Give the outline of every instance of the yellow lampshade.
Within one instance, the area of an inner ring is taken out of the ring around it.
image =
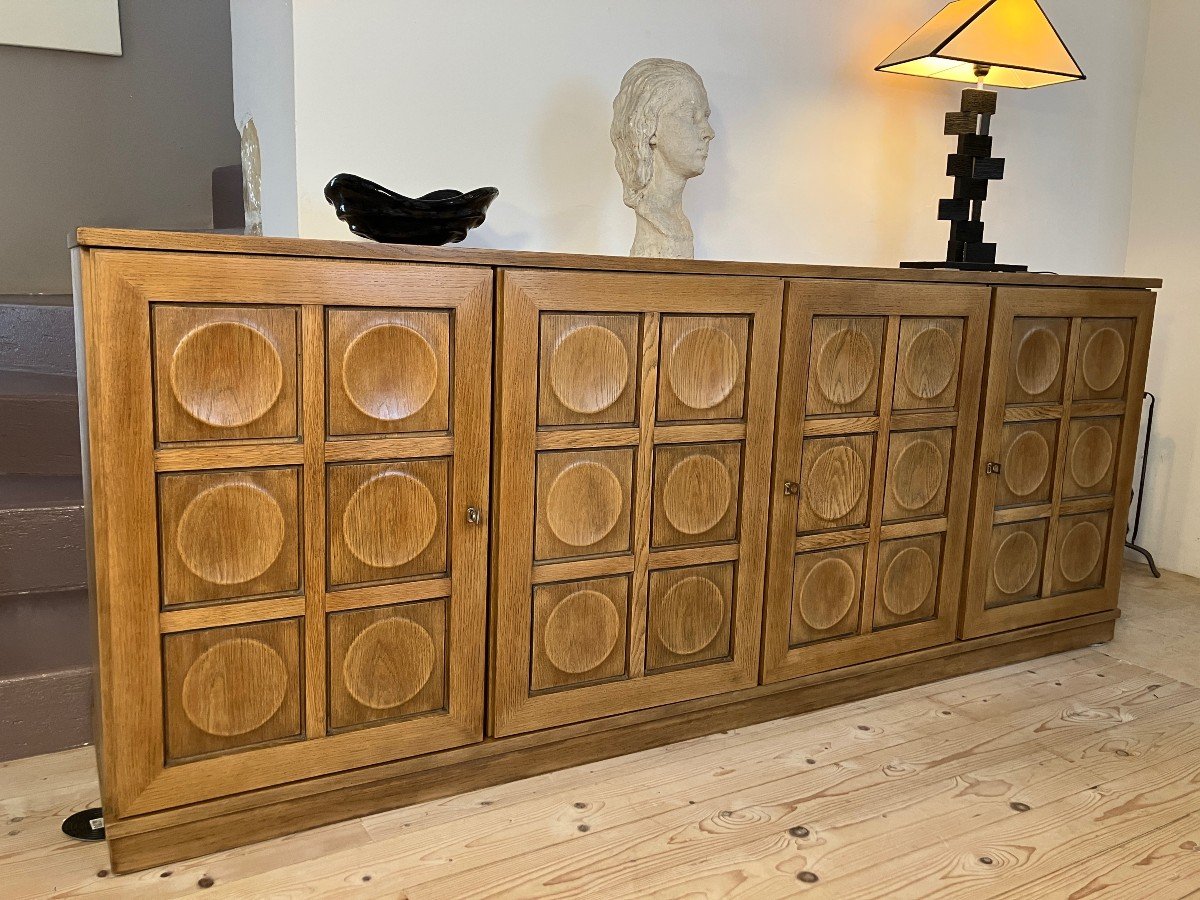
[[[983,81],[989,85],[1018,88],[1031,88],[1086,78],[1036,0],[952,0],[878,66],[875,70],[965,82],[977,82],[977,67],[988,67]]]

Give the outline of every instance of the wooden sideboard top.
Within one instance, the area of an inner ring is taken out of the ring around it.
[[[365,259],[489,266],[722,275],[744,275],[889,281],[1101,288],[1154,289],[1162,287],[1162,279],[1101,276],[1075,276],[1033,273],[1003,273],[703,260],[682,260],[450,247],[428,247],[380,244],[361,240],[322,240],[244,236],[198,232],[172,232],[84,227],[77,230],[77,244],[82,247],[353,259]]]

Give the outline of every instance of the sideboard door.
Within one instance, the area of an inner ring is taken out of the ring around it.
[[[898,654],[952,640],[957,624],[989,295],[986,287],[804,280],[788,283],[780,377],[763,658],[763,681],[773,682]]]
[[[483,739],[492,276],[486,268],[99,250],[81,257],[81,314],[87,397],[90,510],[99,647],[101,761],[106,813],[114,827],[127,816],[462,745]]]
[[[498,340],[493,612],[492,731],[503,736],[752,686],[757,678],[771,439],[782,284],[774,279],[508,270],[501,272]]]
[[[962,635],[972,637],[1113,609],[1117,604],[1122,556],[1153,315],[1154,295],[1145,291],[1003,288],[997,289],[976,486],[969,583]]]

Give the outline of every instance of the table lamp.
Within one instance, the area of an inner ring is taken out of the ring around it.
[[[981,271],[1027,271],[1027,266],[996,264],[996,244],[983,242],[982,205],[987,196],[989,182],[1003,179],[1005,159],[993,157],[990,124],[998,96],[984,85],[1027,89],[1086,78],[1036,0],[953,0],[876,67],[878,71],[977,83],[975,88],[964,89],[959,110],[945,114],[945,134],[958,137],[957,151],[948,156],[947,175],[954,178],[953,198],[939,201],[939,219],[951,222],[946,261],[900,263],[905,268],[944,268]]]

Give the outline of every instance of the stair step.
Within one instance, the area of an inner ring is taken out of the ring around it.
[[[78,475],[53,476],[20,474],[0,474],[0,511],[21,509],[50,508],[69,506],[81,506],[83,501],[83,490],[82,477]]]
[[[67,475],[81,473],[78,403],[75,378],[69,375],[11,371],[0,371],[0,473]]]
[[[0,761],[53,752],[83,745],[91,740],[91,706],[93,669],[84,667],[0,680]]]
[[[54,303],[10,302],[16,299],[27,299],[0,295],[0,370],[9,370],[75,376],[74,322],[72,306]],[[58,301],[58,296],[34,295],[30,299]]]
[[[87,591],[81,589],[44,593],[30,593],[0,597],[0,680],[53,671],[91,666],[94,652]]]
[[[0,603],[4,594],[18,594],[83,588],[86,584],[86,559],[84,539],[82,482],[79,476],[0,475]]]

